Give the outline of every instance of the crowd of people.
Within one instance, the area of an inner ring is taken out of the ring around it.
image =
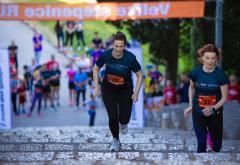
[[[157,69],[153,68],[148,70],[147,73],[144,78],[144,93],[145,109],[148,111],[160,111],[161,107],[162,106],[166,106],[174,104],[189,103],[188,94],[189,87],[190,83],[189,77],[189,73],[184,73],[179,76],[179,81],[178,79],[177,85],[173,85],[172,81],[168,79],[165,79],[161,72],[160,73]],[[228,100],[235,100],[239,102],[240,104],[240,86],[238,80],[236,76],[232,74],[232,75],[229,76],[228,93]]]
[[[120,148],[119,133],[119,127],[118,122],[120,122],[120,128],[123,133],[127,131],[127,125],[130,119],[131,113],[132,103],[138,100],[138,94],[141,84],[142,78],[140,78],[143,70],[132,54],[125,49],[128,45],[125,35],[119,31],[116,35],[111,35],[104,44],[97,31],[92,41],[90,48],[86,47],[86,54],[81,55],[78,62],[73,58],[66,66],[62,67],[56,59],[55,55],[51,55],[49,61],[45,63],[41,63],[41,56],[43,36],[35,31],[32,41],[33,43],[34,57],[31,64],[22,66],[24,71],[23,75],[19,75],[18,54],[18,47],[13,39],[9,48],[11,99],[13,113],[18,116],[22,114],[31,117],[37,104],[37,115],[42,117],[42,107],[47,108],[49,105],[53,110],[57,110],[60,105],[60,92],[63,69],[68,80],[69,102],[69,106],[79,109],[88,106],[89,122],[89,126],[94,126],[94,122],[98,105],[96,99],[98,92],[98,77],[102,83],[101,90],[101,95],[109,116],[109,127],[112,133],[114,140],[111,147]],[[184,113],[186,115],[193,111],[193,120],[198,122],[194,122],[194,127],[198,141],[198,152],[205,152],[206,144],[204,140],[206,135],[210,139],[214,139],[212,143],[214,151],[219,151],[221,147],[221,131],[214,132],[213,125],[206,125],[203,115],[207,117],[212,114],[222,112],[221,108],[226,99],[240,101],[240,88],[237,77],[234,74],[227,77],[219,67],[215,67],[215,63],[208,64],[209,58],[213,58],[216,62],[219,55],[215,47],[211,45],[206,48],[201,48],[205,50],[199,54],[203,67],[193,71],[190,74],[186,73],[181,74],[179,80],[176,85],[172,80],[166,78],[158,69],[158,67],[146,68],[143,76],[144,92],[144,107],[145,111],[160,111],[162,106],[167,106],[175,104],[184,103],[190,104]],[[68,21],[65,26],[74,28],[74,32],[82,42],[83,46],[86,46],[83,36],[78,29],[80,25],[74,22]],[[129,70],[134,71],[139,79],[134,93],[129,79],[124,74],[131,77]],[[66,31],[67,38],[63,46],[66,48],[70,39],[70,49],[72,46],[72,39],[73,35],[70,31]],[[123,116],[116,117],[115,108],[115,101],[118,108],[123,108]],[[217,92],[217,96],[205,97],[211,90]],[[204,84],[208,78],[213,84],[207,85],[207,93]],[[86,101],[86,93],[90,93],[89,100]],[[66,35],[58,34],[59,39],[63,38]],[[121,76],[112,75],[112,71],[117,73]],[[198,109],[201,109],[202,116],[199,116]],[[219,73],[208,76],[214,71]],[[127,88],[122,88],[125,84],[129,84]],[[116,94],[119,100],[114,100]],[[58,20],[56,27],[61,24]],[[211,110],[208,105],[214,106]],[[220,117],[218,122],[223,123]],[[130,68],[126,71],[125,66]],[[226,86],[230,90],[225,90]],[[80,45],[80,41],[78,41],[78,46]],[[223,128],[219,126],[219,130]],[[201,127],[202,131],[198,131]],[[82,101],[79,100],[82,96]],[[215,76],[214,80],[211,78]],[[88,89],[92,90],[87,92]]]
[[[90,46],[87,45],[85,40],[84,29],[84,23],[81,19],[80,21],[65,21],[67,22],[60,21],[56,21],[55,28],[55,32],[57,40],[57,45],[59,49],[64,50],[74,50],[74,36],[75,36],[77,44],[77,51],[79,51],[83,49],[86,51],[87,51],[92,48],[96,50],[108,48],[112,46],[112,43],[114,34],[110,35],[108,39],[104,43],[100,36],[98,32],[94,32],[94,37]]]
[[[50,55],[49,61],[43,63],[42,56],[44,36],[34,29],[34,33],[32,39],[34,57],[31,64],[25,64],[23,67],[23,73],[19,74],[18,55],[18,47],[14,40],[12,40],[8,48],[10,61],[11,99],[13,112],[16,116],[25,115],[30,118],[34,112],[34,109],[37,109],[37,115],[42,117],[42,109],[50,108],[56,111],[59,109],[60,103],[60,90],[62,87],[61,80],[65,75],[68,79],[68,83],[69,99],[69,106],[74,107],[78,110],[87,105],[89,117],[90,115],[89,125],[93,127],[97,106],[95,98],[92,96],[91,91],[85,91],[88,89],[93,90],[92,79],[92,69],[102,52],[107,49],[111,48],[112,44],[113,34],[104,42],[100,37],[98,32],[94,32],[94,36],[91,43],[87,46],[85,42],[83,31],[84,25],[82,21],[74,22],[76,21],[67,21],[64,23],[60,21],[57,21],[55,27],[55,31],[57,35],[58,43],[58,48],[61,50],[69,50],[73,54],[72,58],[68,64],[60,65],[54,54]],[[77,41],[77,51],[79,51],[83,48],[79,45],[82,44],[85,53],[79,56],[73,49],[73,37],[76,35]],[[86,100],[86,94],[91,93],[90,99]],[[104,74],[104,70],[102,68],[100,78],[102,78]],[[80,102],[80,97],[82,98]]]
[[[19,79],[18,68],[18,61],[17,57],[18,51],[18,47],[13,39],[8,48],[9,52],[11,71],[11,91],[12,109],[16,115],[25,114],[27,111],[30,118],[36,103],[38,103],[38,114],[41,115],[42,103],[42,99],[46,109],[48,101],[51,108],[56,109],[60,104],[59,99],[61,72],[59,63],[55,60],[55,56],[51,54],[51,58],[47,63],[43,64],[40,63],[43,36],[36,31],[32,39],[35,57],[32,61],[32,65],[23,65],[24,72],[23,79]],[[150,68],[146,68],[144,79],[144,103],[146,111],[160,111],[161,106],[163,106],[180,103],[188,103],[188,96],[189,80],[187,72],[181,75],[177,85],[173,85],[172,81],[164,78],[163,74],[155,67]],[[92,40],[91,47],[85,54],[81,55],[79,61],[71,61],[67,66],[66,74],[67,74],[69,82],[68,86],[69,90],[69,106],[77,106],[78,110],[81,106],[79,102],[80,96],[82,96],[82,102],[86,102],[86,86],[90,84],[90,89],[92,89],[91,83],[92,79],[92,68],[104,50],[111,48],[113,36],[110,36],[105,43],[103,41],[99,36],[98,32],[94,32],[95,36]],[[238,78],[234,75],[229,75],[229,85],[228,100],[236,100],[240,101],[240,88],[238,84]],[[26,109],[26,96],[29,96],[31,104],[30,109]],[[104,68],[100,73],[100,78],[102,78],[104,74]],[[77,69],[73,66],[77,63]],[[83,104],[84,107],[87,104]]]

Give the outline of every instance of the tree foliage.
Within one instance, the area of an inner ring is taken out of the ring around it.
[[[240,76],[240,64],[239,66],[240,58],[240,11],[239,7],[240,5],[240,1],[238,0],[225,0],[223,6],[223,55],[222,67],[230,73],[238,74],[236,75]]]
[[[118,21],[110,22],[119,27],[124,27],[128,30],[132,37],[138,40],[142,43],[149,43],[149,50],[153,57],[151,61],[157,65],[162,64],[166,65],[166,75],[167,79],[170,79],[176,82],[178,62],[179,35],[179,19],[156,19],[152,20],[134,20],[122,21]],[[120,0],[123,2],[130,2],[130,0]],[[106,2],[109,0],[100,0]],[[114,2],[121,2],[116,0]]]
[[[166,67],[166,74],[167,78],[171,79],[175,82],[176,81],[178,65],[178,58],[183,56],[186,61],[186,71],[190,71],[193,66],[197,65],[196,56],[197,49],[208,43],[215,43],[215,23],[216,1],[205,2],[205,17],[200,19],[166,19],[144,20],[111,21],[111,23],[118,27],[126,28],[129,32],[131,36],[143,43],[149,43],[149,50],[153,57],[151,61],[156,64],[164,64]],[[223,68],[229,72],[233,72],[240,75],[240,65],[238,64],[240,60],[240,12],[239,8],[240,4],[240,0],[224,0],[223,11],[223,59],[222,64]],[[118,2],[138,2],[142,0],[98,0],[101,2],[113,1]]]

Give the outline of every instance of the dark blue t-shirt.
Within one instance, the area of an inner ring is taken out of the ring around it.
[[[216,104],[221,98],[221,91],[220,87],[224,85],[228,84],[228,79],[223,70],[220,68],[216,66],[214,70],[212,72],[208,73],[203,70],[203,66],[200,66],[192,71],[189,76],[192,81],[194,82],[195,86],[195,90],[193,98],[193,109],[203,115],[202,110],[203,109],[208,106],[212,106]]]
[[[123,81],[119,80],[121,85],[132,83],[131,72],[137,72],[141,70],[141,66],[140,65],[136,59],[135,55],[134,55],[130,52],[126,50],[123,51],[123,55],[122,58],[118,59],[114,58],[112,55],[113,48],[108,50],[102,53],[100,57],[96,63],[96,65],[100,68],[105,64],[106,64],[106,68],[105,72],[104,81],[108,81],[108,75],[114,79],[115,77],[119,78],[119,77],[123,79]],[[124,82],[124,84],[121,84],[121,82]]]
[[[189,102],[188,95],[188,91],[190,83],[188,82],[184,82],[182,87],[179,88],[177,92],[180,96],[180,103],[188,103]]]

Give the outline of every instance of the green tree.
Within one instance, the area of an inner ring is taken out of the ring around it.
[[[240,77],[240,64],[239,66],[240,58],[240,11],[239,7],[240,5],[240,1],[238,0],[225,0],[223,6],[223,51],[222,55],[223,55],[222,65],[224,69],[230,73],[232,73],[236,74]]]

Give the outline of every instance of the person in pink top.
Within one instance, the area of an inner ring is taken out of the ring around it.
[[[69,105],[72,106],[74,105],[74,101],[75,85],[73,79],[76,72],[73,68],[73,64],[71,62],[68,66],[67,72],[68,80],[69,96]]]
[[[173,85],[172,81],[171,80],[167,80],[166,85],[164,89],[164,94],[165,104],[167,105],[176,104],[177,99],[176,98],[176,89]]]

